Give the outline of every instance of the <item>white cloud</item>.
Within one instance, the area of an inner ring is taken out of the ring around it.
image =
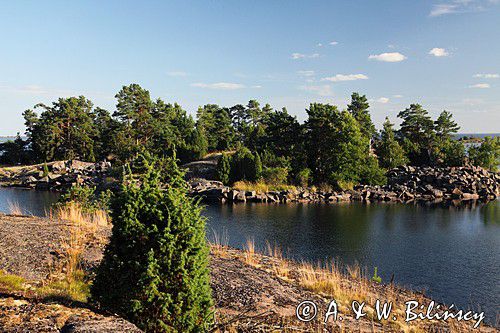
[[[378,61],[387,62],[400,62],[408,58],[402,54],[398,52],[392,52],[390,53],[384,53],[376,55],[371,55],[367,58],[369,59],[373,59]]]
[[[205,83],[192,83],[191,86],[194,87],[211,89],[218,90],[235,90],[245,88],[245,85],[237,83],[218,82],[220,83],[213,83],[209,84]]]
[[[402,98],[403,96],[404,95],[396,94],[398,95],[393,95],[394,98]]]
[[[260,85],[253,85],[255,86],[251,86],[251,88],[259,89],[263,87]]]
[[[333,96],[333,92],[330,85],[321,85],[319,86],[300,86],[299,89],[306,91],[313,92],[321,96]]]
[[[499,4],[500,2],[499,0],[448,0],[448,1],[433,5],[429,14],[432,17],[436,17],[451,14],[463,13],[483,11],[494,5]]]
[[[365,80],[369,77],[363,74],[347,74],[349,75],[340,74],[334,75],[336,76],[322,78],[321,81],[328,81],[335,82],[348,81],[361,80]]]
[[[436,57],[445,57],[449,55],[449,53],[443,48],[434,48],[430,50],[428,54],[432,55]]]
[[[318,43],[317,45],[318,47],[322,47],[324,45],[322,43]]]
[[[167,73],[168,76],[177,77],[183,77],[188,76],[188,73],[187,73],[183,71],[172,71]]]
[[[490,88],[490,84],[486,83],[480,83],[472,85],[468,86],[471,88],[485,89]]]
[[[390,100],[389,98],[385,97],[379,97],[381,98],[377,99],[377,102],[380,103],[385,104],[389,102]]]
[[[335,45],[337,45],[340,44],[336,41],[332,41],[328,44],[333,46]]]
[[[317,53],[311,54],[293,53],[291,56],[291,58],[296,60],[296,59],[313,58],[318,58],[320,55]]]
[[[436,4],[438,5],[434,5],[429,15],[429,16],[434,17],[449,14],[456,13],[458,10],[459,5],[453,4]]]
[[[491,79],[495,79],[500,77],[500,75],[498,74],[477,74],[473,75],[474,78],[478,78]]]
[[[297,74],[301,75],[299,76],[309,77],[314,76],[315,72],[316,71],[310,70],[299,70],[301,71],[297,71]]]

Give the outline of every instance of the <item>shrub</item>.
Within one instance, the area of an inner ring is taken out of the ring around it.
[[[258,165],[256,165],[254,154],[252,154],[250,150],[244,147],[240,147],[231,158],[230,182],[233,183],[240,180],[244,180],[253,181],[257,180],[258,172],[259,174]]]
[[[379,167],[378,160],[374,157],[371,156],[366,159],[365,163],[361,165],[360,180],[361,184],[376,185],[382,185],[386,183],[387,179],[385,175],[385,170]]]
[[[479,147],[471,147],[469,150],[469,157],[473,165],[480,166],[487,168],[493,171],[497,171],[498,167],[500,163],[500,137],[493,137],[495,138],[486,137]]]
[[[46,163],[44,163],[43,168],[43,177],[47,177],[49,175],[49,171],[48,167]]]
[[[231,170],[231,159],[229,155],[223,153],[221,157],[218,162],[216,172],[217,172],[217,176],[220,181],[225,184],[229,183],[230,174]]]
[[[311,173],[312,173],[311,169],[307,168],[303,168],[305,169],[300,170],[297,175],[296,178],[296,183],[301,186],[303,187],[307,187],[308,186],[311,179]]]
[[[265,167],[262,172],[262,178],[264,179],[265,183],[272,184],[286,184],[288,175],[288,170],[287,168],[275,167]]]
[[[76,204],[82,209],[84,213],[93,213],[100,210],[106,212],[110,211],[109,210],[110,201],[113,193],[109,190],[97,192],[95,187],[84,186],[78,185],[74,185],[65,193],[61,196],[56,204],[56,208],[60,208],[67,205],[72,203]]]
[[[256,152],[254,157],[255,179],[253,180],[257,180],[261,178],[263,169],[262,164],[262,162],[259,154]]]
[[[465,164],[465,159],[466,155],[465,151],[465,147],[462,142],[453,140],[449,140],[443,144],[440,150],[440,154],[442,159],[441,164],[445,166],[461,166]]]
[[[129,174],[123,182],[121,191],[117,194],[112,203],[113,232],[91,290],[93,300],[102,306],[129,319],[146,332],[200,332],[206,330],[212,319],[211,309],[212,303],[207,264],[208,260],[208,249],[205,239],[205,220],[201,215],[199,203],[187,195],[187,185],[180,170],[173,159],[153,160],[145,165],[144,173],[139,175],[136,181]]]

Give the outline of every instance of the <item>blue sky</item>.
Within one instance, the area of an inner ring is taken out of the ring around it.
[[[432,0],[404,1],[400,0],[306,1],[20,1],[1,2],[0,10],[0,135],[10,135],[23,130],[22,112],[39,102],[49,103],[59,97],[84,95],[100,106],[114,111],[114,96],[123,84],[138,83],[167,102],[178,102],[193,115],[200,104],[213,103],[228,106],[254,99],[277,108],[285,107],[302,121],[306,116],[305,109],[310,102],[327,102],[344,108],[353,90],[366,94],[371,103],[372,116],[378,128],[387,115],[397,124],[396,114],[413,102],[422,103],[434,117],[445,108],[453,113],[465,132],[500,132],[500,0]]]

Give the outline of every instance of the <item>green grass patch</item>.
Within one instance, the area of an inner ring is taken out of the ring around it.
[[[19,276],[11,274],[5,273],[4,271],[0,270],[0,289],[4,289],[6,291],[12,292],[17,291],[21,291],[25,290],[25,279]]]
[[[82,302],[86,302],[90,294],[90,284],[87,280],[84,272],[80,270],[75,273],[71,278],[66,278],[63,280],[52,281],[46,285],[36,289],[37,296],[48,299],[61,299],[61,298],[72,301]]]

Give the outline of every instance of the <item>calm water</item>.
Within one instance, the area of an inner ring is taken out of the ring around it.
[[[51,204],[57,201],[58,197],[57,193],[46,191],[40,191],[20,189],[10,188],[0,188],[0,212],[9,213],[13,206],[17,206],[21,209],[22,213],[27,215],[44,216],[47,209],[50,208]]]
[[[208,218],[208,234],[211,239],[214,231],[228,237],[229,245],[241,248],[247,239],[254,239],[257,248],[265,250],[267,241],[276,244],[285,250],[290,257],[315,261],[336,258],[347,264],[358,262],[372,272],[374,266],[378,267],[379,274],[387,283],[394,272],[396,283],[424,291],[435,299],[449,304],[454,303],[462,308],[482,309],[486,312],[488,321],[493,324],[500,308],[500,202],[496,201],[476,208],[451,208],[390,204],[288,205],[257,204],[213,205],[206,207],[205,214]],[[8,211],[8,202],[17,202],[28,211],[36,215],[42,215],[47,207],[58,198],[52,193],[0,188],[0,211]]]
[[[500,202],[496,201],[474,209],[430,207],[396,204],[300,205],[277,205],[253,204],[207,206],[209,238],[214,231],[221,235],[226,234],[230,245],[241,248],[248,238],[255,240],[256,247],[265,250],[267,241],[278,244],[293,258],[317,261],[336,258],[347,264],[358,262],[372,272],[376,265],[383,281],[388,282],[393,273],[398,284],[422,290],[435,299],[449,304],[454,303],[463,308],[484,309],[490,323],[494,323],[500,308]]]

